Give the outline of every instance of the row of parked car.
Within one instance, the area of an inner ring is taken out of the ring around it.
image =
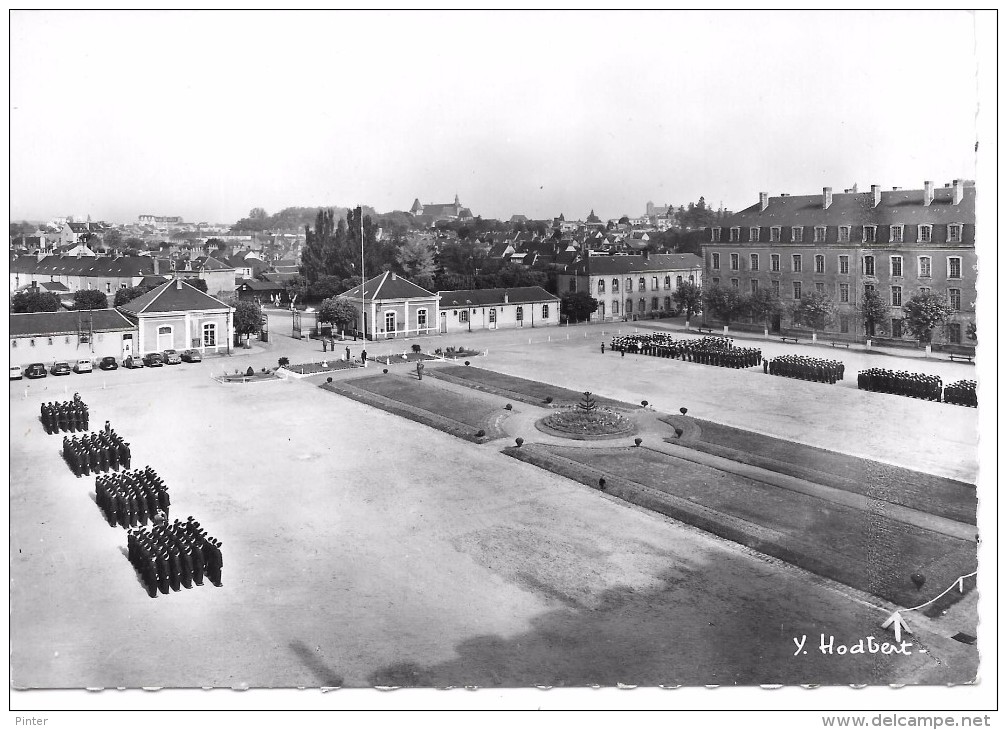
[[[19,366],[10,366],[10,380],[19,380],[25,377],[30,379],[43,378],[50,374],[55,376],[69,375],[71,371],[79,374],[92,372],[94,364],[91,360],[79,359],[72,367],[68,361],[56,361],[49,369],[42,363],[34,363],[23,368]],[[146,367],[160,367],[166,364],[171,365],[187,362],[193,363],[203,361],[199,350],[191,349],[180,352],[170,349],[163,352],[148,353],[142,357],[127,357],[122,362],[123,367],[131,369]],[[114,356],[106,356],[97,361],[97,367],[102,370],[117,370],[120,365]]]

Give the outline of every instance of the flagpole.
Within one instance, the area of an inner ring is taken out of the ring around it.
[[[364,268],[364,241],[362,217],[362,206],[357,207],[360,234],[361,258],[361,324],[362,336],[365,342],[366,340],[365,315],[365,290],[364,283],[365,279]]]

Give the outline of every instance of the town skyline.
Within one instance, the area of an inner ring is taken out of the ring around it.
[[[640,214],[646,201],[679,206],[705,195],[708,205],[738,211],[758,200],[758,192],[811,194],[823,188],[909,187],[975,177],[976,67],[973,16],[967,13],[399,13],[388,15],[353,13],[20,12],[12,14],[11,218],[32,220],[87,212],[97,219],[128,221],[143,213],[178,215],[189,221],[238,221],[249,209],[370,205],[380,211],[407,210],[414,199],[441,204],[458,194],[465,205],[484,218],[584,216],[592,209],[603,219]],[[815,45],[798,63],[750,32],[761,24]],[[886,37],[867,57],[850,59],[849,40],[868,35]],[[283,45],[283,58],[244,52],[249,46],[294,37],[300,41]],[[180,36],[203,49],[190,59],[171,51]],[[672,45],[655,42],[646,28],[666,26],[676,39]],[[526,49],[520,58],[492,52],[519,38]],[[918,104],[940,108],[940,124],[932,115],[908,113]],[[83,32],[90,38],[86,55],[79,53],[72,40]],[[941,49],[920,61],[919,47]],[[392,53],[373,54],[375,39]]]

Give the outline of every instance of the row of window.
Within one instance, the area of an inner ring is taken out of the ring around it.
[[[610,283],[611,287],[611,293],[619,293],[620,289],[620,280],[617,278],[612,278]],[[639,293],[647,291],[646,282],[646,277],[639,277],[637,284]],[[659,280],[659,276],[652,276],[650,291],[660,291]],[[606,281],[600,278],[597,283],[597,293],[602,294],[606,293]],[[625,293],[633,292],[633,278],[627,277],[625,280]],[[663,277],[663,290],[671,290],[671,276],[667,275]],[[684,281],[683,276],[680,275],[676,277],[676,287],[681,287]],[[576,280],[571,278],[570,287],[571,291],[574,291],[576,286]],[[695,279],[694,275],[688,275],[688,282],[695,283]]]
[[[951,288],[947,290],[950,305],[953,311],[961,311],[961,289]],[[890,286],[890,302],[892,306],[901,306],[903,302],[903,286]],[[846,283],[838,283],[838,302],[843,303],[850,303],[850,285]],[[799,300],[802,295],[802,282],[796,281],[792,283],[794,300]],[[771,283],[773,294],[780,296],[780,281],[774,279]],[[750,281],[750,289],[753,294],[759,290],[759,281],[754,279]],[[814,282],[816,292],[825,293],[825,282]],[[740,280],[735,277],[730,280],[732,288],[740,289]],[[929,294],[933,291],[928,287],[919,287],[919,294]],[[715,286],[720,284],[720,278],[713,278],[712,281]],[[866,285],[864,289],[874,291],[874,286]]]
[[[948,279],[960,279],[962,275],[962,257],[950,256],[946,258],[946,270]],[[917,256],[917,277],[927,278],[932,276],[932,256]],[[890,277],[903,277],[903,255],[893,255],[888,257],[890,262]],[[862,273],[867,276],[876,276],[876,256],[865,254],[862,258]],[[814,274],[826,274],[826,256],[822,254],[813,255]],[[849,274],[850,255],[838,255],[838,274]],[[791,272],[803,272],[803,254],[791,254]],[[777,272],[781,270],[781,254],[770,254],[770,272]],[[752,253],[749,257],[749,271],[760,271],[760,254]],[[740,271],[740,253],[730,253],[730,271]],[[711,252],[711,268],[717,271],[721,268],[721,255],[717,252]]]
[[[671,311],[672,307],[672,302],[671,297],[663,297],[663,307],[661,306],[662,302],[657,296],[650,299],[650,311]],[[641,314],[648,311],[646,298],[640,297],[636,303],[636,312]],[[634,301],[631,299],[626,299],[624,307],[624,312],[628,315],[634,313]],[[620,300],[611,301],[611,315],[616,316],[620,315]],[[605,318],[607,315],[605,302],[599,302],[598,313],[601,318]]]
[[[948,224],[948,243],[962,243],[963,223]],[[917,243],[928,243],[932,241],[933,227],[930,223],[917,225],[918,233]],[[877,225],[864,225],[862,235],[862,243],[877,243]],[[889,240],[893,243],[904,243],[904,225],[891,225]],[[852,226],[837,226],[837,242],[851,242]],[[825,243],[827,227],[816,225],[813,229],[813,242]],[[799,243],[804,241],[804,227],[790,227],[791,235],[790,242]],[[769,231],[769,242],[781,242],[782,226],[770,226]],[[762,227],[748,227],[748,242],[760,242]],[[742,227],[733,227],[729,229],[729,242],[741,242]],[[722,238],[721,228],[715,226],[711,231],[711,242],[721,242]]]
[[[459,323],[468,323],[469,319],[469,309],[463,309],[458,311]],[[523,321],[524,317],[524,307],[518,304],[515,311],[516,321]],[[542,319],[548,319],[550,315],[550,305],[544,303],[541,307],[541,315]],[[489,323],[495,323],[497,320],[497,312],[495,308],[488,309]],[[422,328],[426,326],[426,314],[425,310],[419,310],[422,314],[422,318],[418,315],[418,327]],[[387,314],[394,314],[392,311]]]
[[[89,342],[88,335],[89,334],[83,333],[79,336],[79,343],[85,344]],[[37,345],[36,338],[29,338],[29,346],[34,347]],[[52,346],[54,343],[54,337],[46,337],[47,345]],[[11,347],[16,348],[18,345],[18,339],[11,339]],[[71,336],[64,336],[64,344],[71,344]],[[103,334],[100,333],[96,335],[96,341],[103,341]]]

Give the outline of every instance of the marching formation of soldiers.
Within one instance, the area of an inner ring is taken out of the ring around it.
[[[216,587],[221,585],[222,558],[221,543],[209,536],[190,515],[185,523],[177,520],[167,525],[155,525],[150,531],[145,527],[130,528],[128,532],[128,558],[139,574],[150,596],[155,598],[158,592],[167,595],[169,590],[178,591],[183,587],[190,589],[193,585],[202,586],[205,575]]]
[[[130,447],[107,423],[104,431],[87,434],[78,440],[77,436],[63,438],[63,456],[73,472],[78,477],[118,470],[120,468],[129,469],[131,457]]]
[[[686,361],[732,368],[745,368],[757,365],[761,360],[761,350],[756,348],[741,348],[735,347],[731,338],[719,336],[712,336],[699,339],[675,339],[670,334],[655,333],[618,336],[612,338],[609,349],[623,353],[627,352],[668,358],[680,358]]]
[[[819,382],[834,384],[839,380],[844,380],[845,365],[840,361],[794,355],[776,357],[763,364],[768,374]]]
[[[151,467],[147,466],[142,470],[128,471],[106,476],[100,475],[96,478],[95,492],[97,505],[101,509],[110,525],[131,528],[150,523],[158,524],[166,521],[169,513],[170,499],[167,486]]]
[[[962,380],[950,384],[944,388],[944,402],[952,404],[973,407],[978,407],[976,389],[977,385],[976,381],[966,380]]]
[[[89,418],[88,407],[76,392],[72,401],[43,403],[41,407],[41,419],[46,433],[51,435],[61,432],[68,432],[87,431]]]
[[[941,402],[942,382],[940,377],[904,371],[896,371],[880,368],[873,368],[859,372],[858,377],[858,389],[886,393]]]

